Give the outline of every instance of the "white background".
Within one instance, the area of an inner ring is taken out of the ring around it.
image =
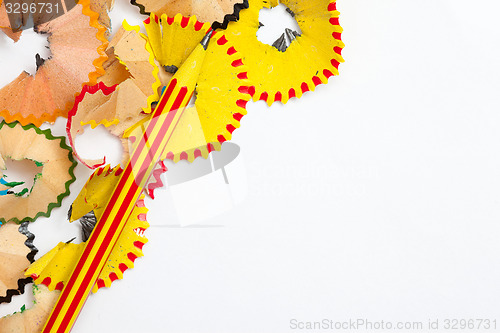
[[[338,0],[346,47],[340,77],[282,108],[279,104],[269,109],[262,103],[252,104],[233,140],[241,146],[247,174],[248,195],[242,204],[204,223],[221,227],[152,228],[147,232],[150,242],[144,247],[145,257],[136,261],[136,269],[126,272],[125,279],[89,298],[73,332],[258,332],[273,333],[298,331],[290,328],[290,320],[317,321],[325,318],[340,321],[361,318],[373,321],[427,321],[431,319],[497,319],[500,330],[500,270],[498,257],[500,252],[500,82],[498,1],[428,0]],[[65,226],[64,213],[81,184],[73,186],[73,195],[49,220],[37,221],[31,228],[37,235],[36,243],[42,253],[77,232],[77,226]],[[168,196],[165,189],[156,202],[148,202],[150,222],[161,225]],[[23,304],[18,300],[10,308],[0,307],[3,315]],[[10,73],[9,64],[0,63],[2,72]],[[117,4],[128,15],[135,10],[124,10],[125,4]],[[80,168],[79,175],[85,180],[86,171]]]

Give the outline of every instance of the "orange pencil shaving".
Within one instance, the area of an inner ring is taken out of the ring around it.
[[[188,104],[193,94],[203,63],[211,33],[209,32],[172,79],[164,91],[150,121],[131,156],[105,209],[95,228],[86,244],[85,248],[48,319],[42,331],[44,333],[58,333],[69,332],[74,324],[89,294],[109,256],[135,204],[142,192],[153,170],[168,142],[185,108]]]

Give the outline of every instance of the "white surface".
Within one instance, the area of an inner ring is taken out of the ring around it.
[[[500,244],[500,90],[498,1],[428,0],[339,0],[339,7],[346,45],[341,74],[313,93],[284,107],[278,105],[268,109],[261,103],[249,104],[249,113],[234,136],[245,157],[249,188],[248,198],[238,207],[210,220],[222,228],[152,228],[147,232],[150,242],[144,247],[145,257],[136,261],[135,269],[125,274],[125,279],[89,298],[73,332],[228,332],[274,333],[298,331],[290,328],[290,319],[302,321],[365,319],[373,321],[418,321],[479,318],[500,320],[499,260]],[[61,229],[66,224],[62,208],[48,221],[37,221],[31,229]],[[151,222],[163,220],[166,202],[147,202]],[[45,252],[62,238],[46,235],[37,237],[36,245]],[[65,227],[68,235],[76,233],[71,225]],[[2,71],[9,70],[2,62]]]
[[[222,151],[210,154],[208,159],[197,159],[192,163],[185,161],[175,164],[170,161],[165,161],[168,171],[164,177],[167,190],[159,191],[155,195],[155,201],[172,203],[172,207],[162,209],[162,218],[149,223],[155,226],[180,226],[205,227],[211,225],[220,227],[216,217],[234,208],[247,198],[248,186],[246,182],[246,170],[242,155],[238,146],[231,142],[224,144]]]

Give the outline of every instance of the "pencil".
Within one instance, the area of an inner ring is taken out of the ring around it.
[[[135,204],[142,192],[153,170],[168,142],[185,108],[188,104],[193,94],[201,69],[212,32],[210,31],[195,49],[174,76],[165,89],[155,110],[152,115],[151,119],[132,154],[130,160],[122,173],[115,189],[105,208],[104,212],[93,231],[85,246],[84,250],[69,279],[62,291],[42,331],[44,333],[58,333],[69,332],[74,324],[89,294],[108,258]]]

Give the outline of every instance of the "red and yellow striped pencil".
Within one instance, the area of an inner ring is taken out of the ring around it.
[[[129,162],[125,168],[111,197],[107,204],[104,212],[87,242],[84,250],[49,317],[42,331],[44,333],[58,333],[69,332],[74,324],[90,292],[106,262],[132,210],[170,138],[185,108],[188,104],[193,94],[205,56],[207,47],[212,33],[209,32],[168,84],[141,138],[132,154]]]

